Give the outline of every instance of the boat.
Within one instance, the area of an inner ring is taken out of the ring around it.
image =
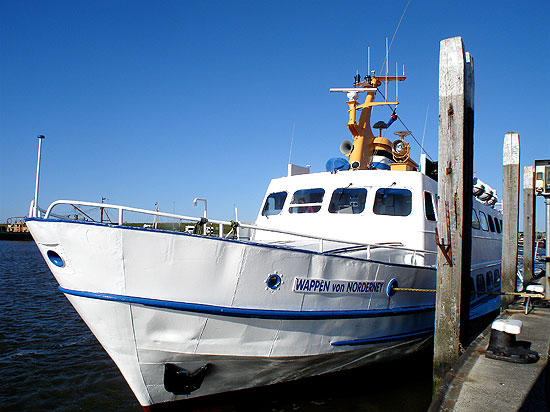
[[[144,409],[160,404],[284,382],[334,372],[409,355],[431,344],[434,326],[437,249],[435,234],[437,219],[437,167],[423,155],[419,165],[410,158],[409,131],[398,131],[394,142],[381,135],[398,118],[394,109],[388,122],[380,121],[371,126],[372,109],[381,106],[396,107],[398,102],[375,101],[381,83],[405,81],[405,76],[377,76],[373,72],[361,79],[357,74],[352,87],[330,90],[347,94],[348,128],[353,138],[339,145],[344,157],[329,159],[326,171],[312,173],[309,167],[288,164],[288,175],[271,180],[254,223],[208,219],[205,208],[202,218],[112,204],[69,200],[56,200],[42,214],[35,199],[26,222],[39,249],[64,294],[116,364]],[[477,180],[472,215],[471,319],[475,319],[499,308],[500,297],[486,293],[500,290],[502,216],[494,207],[497,192]],[[130,214],[194,222],[196,230],[173,231],[150,225],[128,225],[124,219]],[[53,212],[63,207],[81,210],[78,220]],[[94,218],[89,210],[95,209],[101,215],[108,209],[113,221]]]

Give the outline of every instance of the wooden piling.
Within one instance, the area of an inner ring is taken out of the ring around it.
[[[523,191],[523,281],[525,285],[534,277],[534,252],[535,230],[535,213],[534,170],[533,166],[524,166]]]
[[[520,152],[519,137],[518,133],[510,132],[505,135],[503,150],[503,217],[502,240],[502,275],[501,292],[516,292],[517,263],[518,243],[518,219],[519,197],[519,170]],[[501,296],[501,309],[507,308],[514,298],[513,296]]]
[[[461,36],[442,40],[440,46],[439,90],[439,142],[438,165],[438,233],[440,240],[444,245],[439,248],[437,262],[437,286],[434,343],[434,383],[437,384],[460,355],[461,344],[464,340],[466,325],[469,318],[469,282],[471,262],[471,223],[473,171],[474,76],[472,55],[465,53]],[[450,246],[448,241],[450,235]]]

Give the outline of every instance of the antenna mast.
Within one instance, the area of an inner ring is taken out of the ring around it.
[[[424,141],[426,130],[427,123],[428,117],[429,108],[429,104],[428,103],[427,107],[425,119],[424,128],[422,139],[421,148],[421,154],[425,152],[423,145],[424,145]]]
[[[389,59],[388,61],[389,56],[388,43],[388,39],[386,36],[386,58],[385,63],[386,69],[385,88],[385,102],[387,102],[387,86],[388,80],[387,82],[388,74],[388,65]]]
[[[291,137],[291,141],[290,146],[289,157],[288,164],[291,164],[291,156],[292,152],[293,142],[295,127],[295,123],[294,121]]]
[[[368,46],[368,65],[367,76],[370,76],[371,75],[370,60],[370,46]]]
[[[396,85],[396,101],[398,101],[398,82],[399,84],[398,76],[399,78],[398,71],[398,63],[396,60],[396,79],[397,79],[395,83]]]

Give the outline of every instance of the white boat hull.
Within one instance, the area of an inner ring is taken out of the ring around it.
[[[394,278],[400,286],[433,289],[435,285],[435,270],[425,267],[338,256],[308,251],[176,233],[67,221],[29,219],[28,225],[42,254],[67,297],[120,369],[141,404],[147,405],[286,381],[358,366],[385,358],[395,357],[416,350],[429,336],[433,329],[434,297],[432,293],[397,293],[390,297],[387,293],[388,282]],[[208,363],[211,367],[199,388],[188,395],[175,395],[164,388],[164,367],[169,362],[192,372]],[[306,290],[296,291],[295,278],[348,283],[343,293],[315,293]],[[273,290],[266,286],[266,280],[272,273],[281,277],[281,285]],[[48,251],[53,251],[63,258],[63,266],[56,266],[48,257]]]

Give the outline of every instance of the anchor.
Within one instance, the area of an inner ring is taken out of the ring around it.
[[[177,395],[188,395],[192,392],[200,388],[200,387],[211,364],[206,364],[199,368],[194,372],[190,372],[187,370],[170,363],[165,363],[164,380],[164,386],[167,391]]]

